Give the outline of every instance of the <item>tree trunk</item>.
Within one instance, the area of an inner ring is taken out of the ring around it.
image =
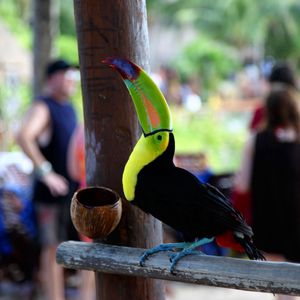
[[[34,97],[40,94],[44,84],[45,76],[45,69],[47,64],[51,58],[54,54],[53,42],[58,30],[58,26],[59,6],[57,0],[33,0],[33,9],[34,13],[33,20],[33,84],[33,93]]]
[[[113,1],[101,0],[74,0],[76,27],[78,40],[80,67],[82,83],[86,145],[86,155],[87,181],[88,185],[100,185],[114,189],[123,196],[121,179],[124,166],[136,142],[140,132],[135,111],[129,95],[123,83],[117,74],[100,61],[108,56],[114,56],[127,57],[147,69],[149,57],[148,37],[145,0],[117,0]],[[123,204],[123,213],[120,226],[107,238],[106,242],[119,245],[148,248],[161,242],[162,236],[161,223],[132,206],[125,200]],[[103,274],[96,274],[97,299],[106,300],[159,300],[163,299],[163,285],[161,281],[137,277]]]

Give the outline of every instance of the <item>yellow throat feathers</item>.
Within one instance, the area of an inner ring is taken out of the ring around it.
[[[135,196],[135,190],[137,182],[139,172],[147,165],[153,161],[164,152],[167,148],[169,141],[169,133],[165,131],[161,131],[149,136],[145,137],[142,135],[133,150],[125,166],[122,179],[123,188],[124,194],[127,200],[130,201],[134,200]]]

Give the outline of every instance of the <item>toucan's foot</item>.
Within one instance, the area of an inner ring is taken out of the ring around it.
[[[170,260],[171,264],[170,269],[170,274],[171,272],[174,276],[174,270],[177,263],[180,259],[188,255],[193,255],[191,254],[200,255],[204,254],[203,252],[196,250],[187,248],[185,249],[184,249],[178,253],[171,256]]]
[[[146,261],[149,256],[162,251],[173,251],[176,249],[183,249],[191,245],[191,243],[187,243],[183,242],[181,243],[177,243],[161,244],[144,252],[144,253],[141,257],[139,262],[140,266],[144,266],[145,261]]]
[[[173,275],[174,274],[174,270],[177,263],[180,259],[188,255],[194,254],[199,255],[203,255],[204,253],[199,250],[195,250],[197,247],[202,246],[213,241],[213,238],[211,239],[204,238],[204,239],[199,240],[191,244],[187,244],[187,245],[182,251],[171,256],[170,260],[171,262],[170,271]]]
[[[176,262],[185,256],[190,255],[205,255],[202,251],[198,250],[190,249],[186,248],[181,251],[171,255],[170,258],[170,262],[176,264]]]

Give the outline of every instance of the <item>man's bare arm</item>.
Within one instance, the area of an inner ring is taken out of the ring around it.
[[[50,122],[50,116],[49,111],[47,107],[44,103],[40,102],[35,102],[31,107],[25,116],[18,134],[17,136],[17,140],[19,144],[22,148],[25,153],[32,161],[35,167],[39,166],[46,160],[40,151],[38,145],[38,140],[45,131],[49,128]]]
[[[24,152],[32,161],[36,170],[40,172],[41,179],[48,187],[53,196],[64,195],[68,192],[68,185],[66,179],[62,176],[56,173],[51,170],[51,166],[41,152],[38,145],[38,140],[45,132],[49,128],[50,124],[50,114],[47,106],[42,102],[35,102],[31,107],[27,113],[22,123],[21,127],[17,136],[17,140]],[[41,168],[47,164],[49,167],[47,171],[43,173],[43,168]]]

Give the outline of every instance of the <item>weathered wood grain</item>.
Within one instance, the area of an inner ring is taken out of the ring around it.
[[[156,254],[146,261],[145,267],[139,266],[139,258],[145,249],[114,246],[100,243],[88,243],[68,241],[63,243],[58,247],[57,254],[57,262],[67,268],[92,270],[103,273],[120,274],[153,278],[192,283],[211,286],[231,288],[244,290],[277,293],[295,295],[300,295],[300,264],[271,262],[251,261],[244,259],[240,259],[200,255],[193,255],[183,258],[178,264],[176,268],[176,274],[172,275],[169,271],[170,263],[169,258],[170,252]]]

